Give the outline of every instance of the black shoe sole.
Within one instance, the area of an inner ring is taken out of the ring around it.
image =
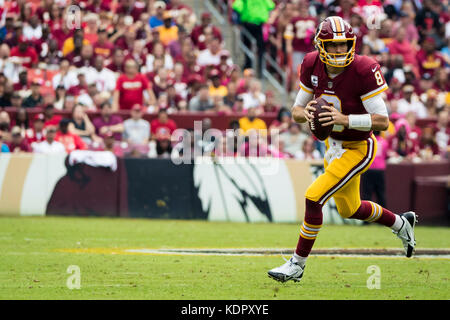
[[[277,273],[270,274],[272,273],[268,272],[268,275],[270,278],[282,283],[287,282],[287,281],[292,280],[295,282],[299,282],[303,275],[303,272],[298,278],[294,278],[290,277],[286,278],[287,277],[283,274]],[[278,277],[277,276],[277,275],[281,276],[280,278]]]
[[[403,214],[402,214],[412,227],[412,228],[414,232],[415,225],[418,221],[418,215],[411,211],[410,211]],[[415,249],[416,248],[409,245],[408,244],[407,254],[406,252],[406,257],[410,258],[413,254]],[[414,243],[415,241],[415,234],[414,236]]]

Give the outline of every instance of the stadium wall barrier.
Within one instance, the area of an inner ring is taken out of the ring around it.
[[[193,128],[194,121],[200,121],[205,118],[209,118],[211,121],[211,127],[216,128],[220,130],[224,130],[230,127],[230,121],[236,121],[247,114],[244,113],[218,114],[207,112],[190,112],[188,113],[180,113],[170,114],[169,117],[174,120],[179,128],[187,128],[185,129]],[[437,123],[436,117],[429,117],[431,118],[417,119],[417,126],[421,128]],[[277,117],[277,113],[271,112],[258,116],[269,126]],[[43,108],[27,108],[28,116],[32,120],[35,115],[43,112]],[[3,109],[10,115],[11,119],[16,119],[17,112],[18,108],[12,107],[7,107]],[[130,117],[130,110],[120,110],[116,113],[121,116],[123,120],[125,120]],[[55,110],[54,113],[71,119],[71,113],[66,110]],[[144,119],[150,121],[157,118],[157,113],[145,113],[143,116]],[[86,111],[91,120],[100,115],[100,111]]]
[[[304,215],[304,194],[308,186],[324,170],[321,162],[306,162],[289,159],[285,160],[270,158],[228,158],[214,163],[210,158],[199,158],[192,164],[175,164],[167,159],[118,159],[116,170],[79,163],[70,165],[66,155],[12,154],[0,154],[0,215],[53,215],[125,217],[171,219],[196,219],[216,221],[257,222],[301,222]],[[448,224],[448,188],[441,176],[448,174],[448,163],[426,164],[412,168],[413,164],[389,165],[386,173],[387,187],[387,207],[396,212],[419,209],[421,213],[421,224],[431,223]],[[359,220],[341,219],[331,198],[323,208],[325,224],[362,224]],[[439,181],[422,178],[427,175],[441,177]]]

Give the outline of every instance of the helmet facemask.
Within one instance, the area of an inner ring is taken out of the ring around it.
[[[320,39],[316,36],[314,40],[316,48],[318,49],[319,53],[320,60],[326,64],[333,67],[345,67],[349,65],[354,59],[355,52],[356,38],[347,38],[340,40],[336,40],[332,39],[328,40],[324,40]],[[347,52],[343,53],[329,53],[325,48],[325,44],[330,41],[337,42],[342,42],[346,41],[348,48]]]

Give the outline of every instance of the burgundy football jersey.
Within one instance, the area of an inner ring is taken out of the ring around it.
[[[285,38],[292,38],[292,46],[294,51],[303,52],[310,52],[314,47],[313,43],[313,39],[316,28],[316,19],[311,17],[306,18],[298,17],[294,17],[286,27],[284,35]]]
[[[306,55],[301,65],[300,78],[300,86],[305,90],[314,94],[314,98],[322,97],[326,100],[338,110],[346,115],[353,114],[367,114],[362,101],[372,97],[382,92],[388,88],[387,84],[381,72],[379,64],[371,58],[364,56],[355,55],[354,61],[341,73],[333,78],[330,78],[327,73],[325,64],[319,59],[318,52],[314,51]],[[335,139],[348,141],[365,140],[371,135],[372,131],[362,131],[346,128],[341,125],[334,125],[331,137]]]

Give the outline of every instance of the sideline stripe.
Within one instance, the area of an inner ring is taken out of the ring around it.
[[[208,249],[188,248],[157,249],[151,248],[69,248],[67,249],[59,249],[53,250],[54,252],[69,253],[85,253],[123,255],[153,255],[186,256],[241,256],[252,257],[279,256],[283,254],[292,254],[293,248],[270,248],[266,249],[258,248],[233,248],[223,249],[212,248]],[[369,258],[405,258],[403,250],[397,249],[373,249],[355,248],[351,249],[347,248],[331,248],[329,249],[313,249],[310,255],[318,257],[346,257]],[[442,249],[417,249],[414,258],[441,259],[450,260],[450,248]]]

